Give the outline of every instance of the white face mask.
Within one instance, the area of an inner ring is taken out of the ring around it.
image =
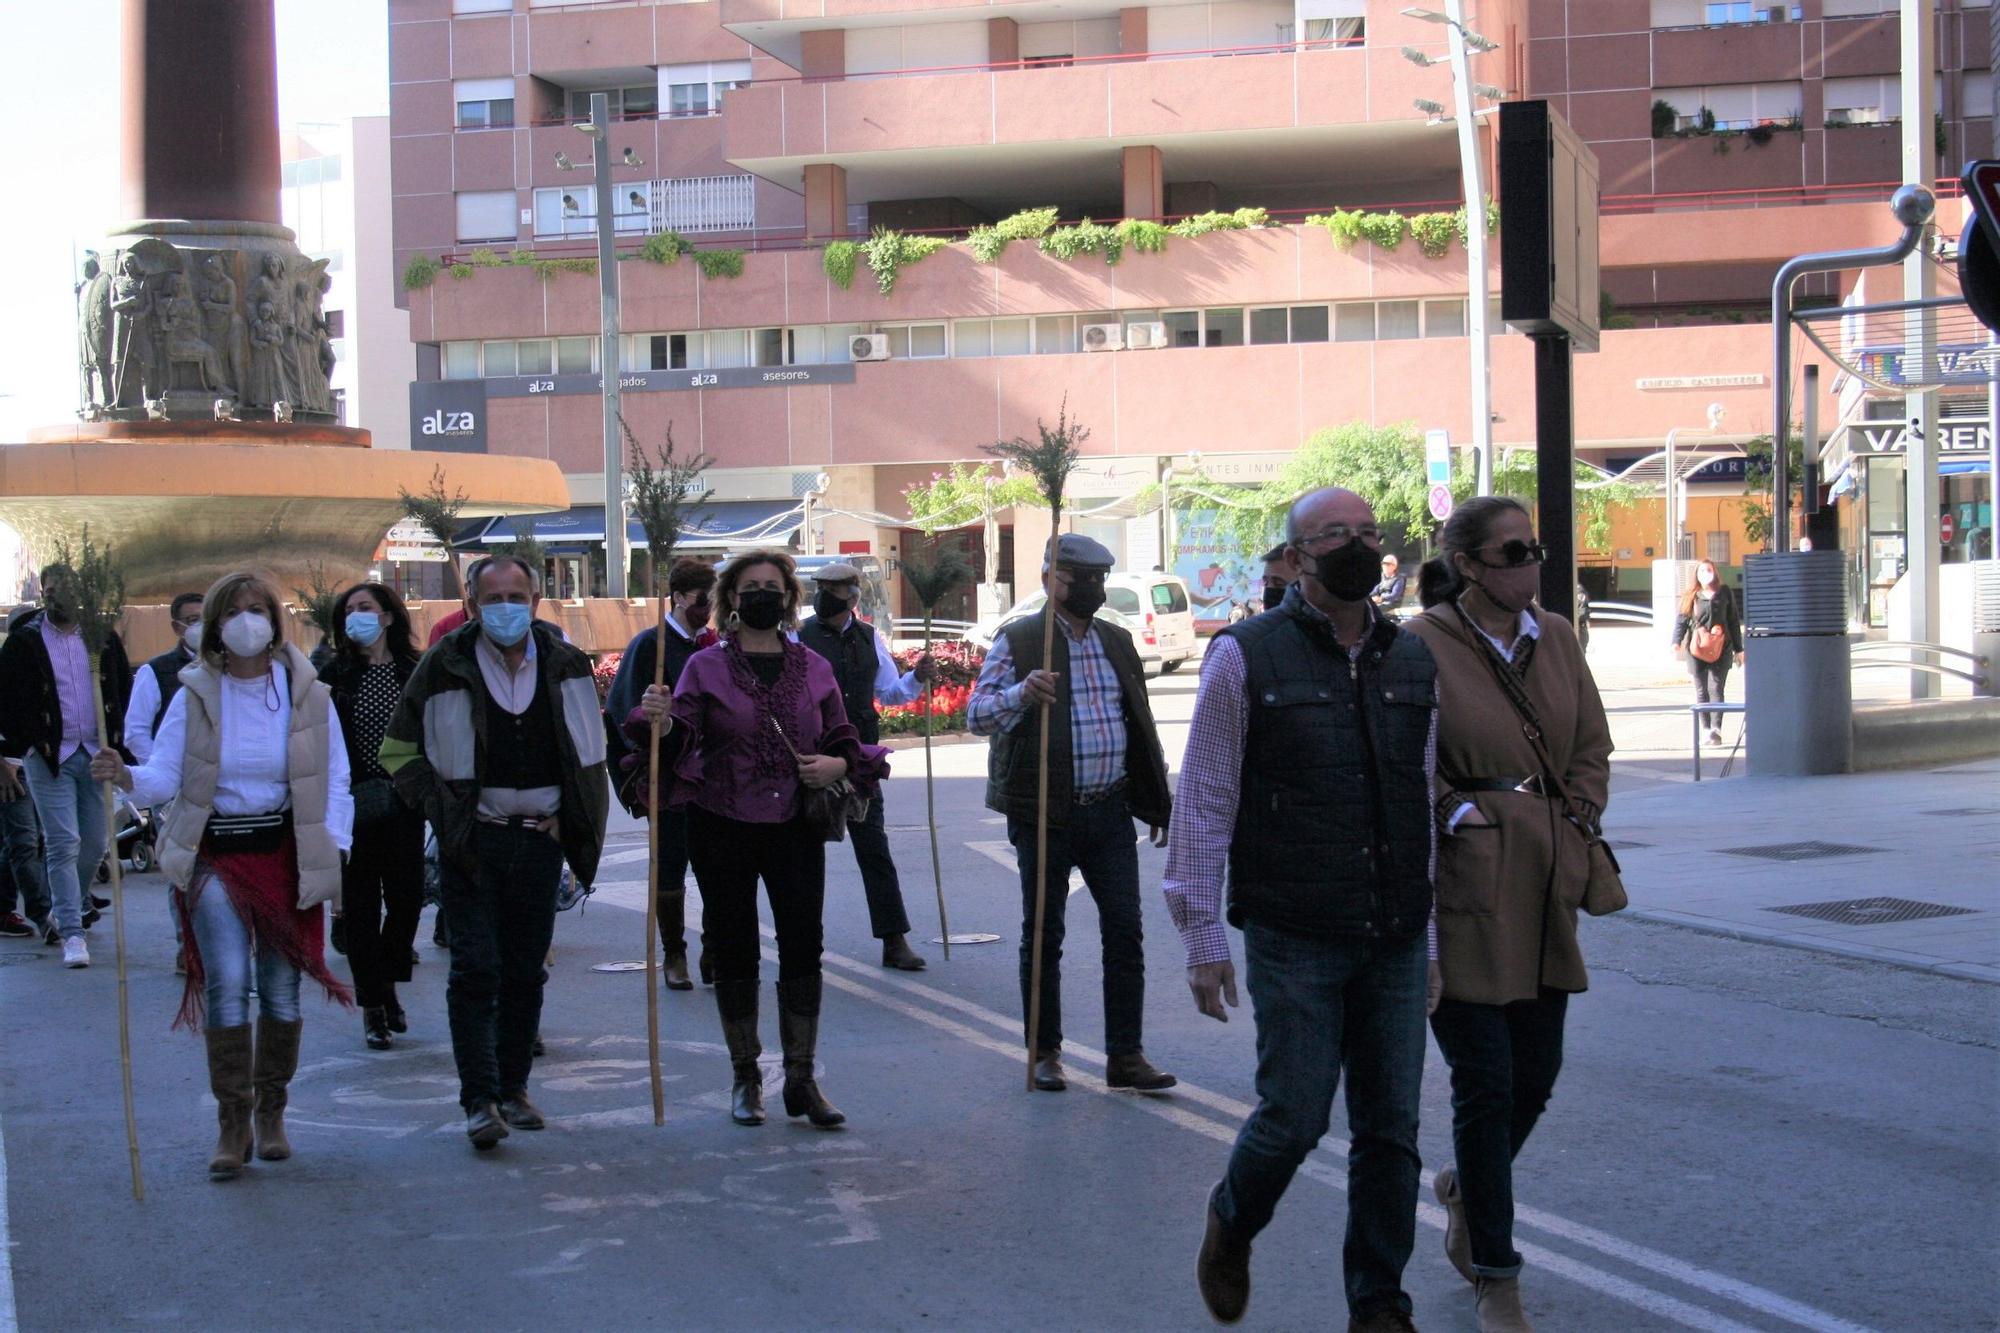
[[[1698,577],[1698,581],[1700,585],[1706,587],[1714,585],[1716,581],[1716,573],[1712,570],[1704,570],[1699,572]]]
[[[182,636],[183,643],[190,654],[199,655],[203,628],[202,622],[197,621],[186,629]]]
[[[252,657],[260,654],[268,648],[273,638],[273,626],[262,611],[248,610],[235,613],[224,622],[221,636],[230,653],[242,657]]]

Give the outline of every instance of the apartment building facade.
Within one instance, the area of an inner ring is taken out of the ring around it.
[[[612,154],[624,334],[616,350],[629,426],[714,458],[715,540],[799,540],[892,562],[908,541],[903,488],[1065,409],[1090,427],[1079,519],[1134,565],[1161,562],[1160,522],[1128,502],[1168,472],[1218,485],[1267,479],[1314,431],[1356,419],[1470,434],[1465,252],[1438,221],[1386,223],[1456,211],[1463,200],[1454,127],[1417,103],[1452,103],[1447,71],[1411,60],[1443,53],[1442,28],[1383,0],[1237,0],[1140,6],[914,0],[712,0],[700,3],[390,0],[394,241],[419,354],[415,444],[553,457],[571,478],[575,510],[541,529],[574,549],[581,582],[603,521],[598,282],[586,269],[597,202],[581,165],[597,150]],[[1473,67],[1483,97],[1547,96],[1599,155],[1603,188],[1602,267],[1608,317],[1600,351],[1577,361],[1577,419],[1582,455],[1607,464],[1642,456],[1721,402],[1732,439],[1765,432],[1769,419],[1769,280],[1793,253],[1893,238],[1884,199],[1899,176],[1895,6],[1846,0],[1744,5],[1655,0],[1482,0],[1468,20],[1493,45]],[[1984,5],[1939,0],[1940,170],[1991,144],[1991,37]],[[1526,339],[1496,333],[1491,347],[1496,446],[1533,447],[1532,353]],[[1588,560],[1634,583],[1667,544],[1639,519]],[[1067,230],[1038,242],[969,234],[1032,209],[1053,209]],[[420,424],[444,405],[477,403],[477,430],[427,438]],[[615,122],[603,147],[573,129],[595,91],[611,94]],[[1732,516],[1694,548],[1740,561],[1744,535]],[[1084,220],[1195,221],[1173,232],[1074,228]],[[945,243],[847,250],[881,228]],[[1019,513],[1013,551],[1036,549],[1035,515]],[[1359,231],[1314,222],[1339,208],[1363,214]],[[1742,490],[1722,469],[1693,492]],[[1033,581],[1026,554],[994,578]],[[1829,382],[1824,419],[1842,408]]]

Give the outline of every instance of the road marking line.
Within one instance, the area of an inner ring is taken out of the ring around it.
[[[16,1333],[18,1326],[11,1262],[12,1241],[9,1226],[8,1199],[8,1184],[4,1136],[4,1122],[0,1122],[0,1333]]]
[[[1819,1333],[1868,1333],[1867,1326],[1853,1323],[1741,1280],[1709,1270],[1583,1224],[1516,1203],[1516,1221],[1701,1290],[1707,1291]],[[918,981],[884,977],[856,961],[827,950],[823,960],[876,982],[920,995],[927,1003],[957,1010],[1014,1036],[1019,1030],[1019,1021]],[[1251,1104],[1184,1081],[1174,1090],[1179,1097],[1227,1114],[1240,1122],[1254,1110]],[[1100,1066],[1106,1063],[1105,1053],[1065,1040],[1065,1054]],[[1330,1134],[1315,1151],[1344,1165],[1348,1143]],[[1021,1045],[1007,1047],[1016,1057],[1025,1055]],[[1438,1219],[1432,1224],[1442,1227],[1443,1212],[1432,1209]],[[1426,1170],[1422,1178],[1427,1186],[1435,1173]]]
[[[1866,1325],[1852,1322],[1749,1283],[1543,1211],[1516,1204],[1517,1222],[1669,1279],[1817,1333],[1871,1333]],[[833,951],[823,951],[823,962],[869,980],[869,986],[830,971],[825,982],[978,1047],[1017,1061],[1024,1057],[1017,1020],[922,982],[879,975],[879,970]],[[1588,1288],[1689,1327],[1728,1333],[1750,1333],[1750,1329],[1714,1313],[1544,1248],[1516,1242],[1529,1262]],[[1170,1103],[1134,1095],[1128,1100],[1141,1110],[1226,1144],[1233,1144],[1238,1130]],[[1300,1172],[1344,1192],[1347,1143],[1329,1134],[1315,1151],[1324,1161],[1307,1160]],[[1241,1122],[1254,1108],[1241,1100],[1183,1081],[1177,1086],[1175,1100],[1205,1106]],[[1066,1041],[1064,1056],[1099,1066],[1106,1064],[1105,1053]],[[1418,1219],[1440,1232],[1446,1223],[1443,1209],[1420,1202]],[[950,1009],[1007,1034],[1004,1041],[936,1011]],[[1071,1071],[1071,1083],[1107,1095],[1112,1092],[1100,1077]],[[643,891],[607,897],[610,905],[643,912]],[[877,987],[904,992],[931,1007],[910,1003]],[[760,935],[775,941],[773,929],[760,920]],[[765,948],[762,955],[775,962],[776,952]],[[1435,1173],[1426,1171],[1422,1178],[1427,1185]]]

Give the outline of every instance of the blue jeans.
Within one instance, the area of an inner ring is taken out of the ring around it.
[[[1420,1169],[1417,1139],[1425,1037],[1427,949],[1422,933],[1403,939],[1315,938],[1251,924],[1245,930],[1247,980],[1257,1031],[1259,1104],[1238,1136],[1213,1206],[1230,1235],[1247,1242],[1265,1227],[1298,1167],[1326,1132],[1343,1068],[1351,1139],[1348,1164],[1348,1217],[1343,1252],[1347,1302],[1354,1319],[1365,1320],[1385,1308],[1412,1310],[1400,1278],[1412,1250]]]
[[[468,1112],[487,1102],[497,1102],[526,1089],[542,1006],[546,958],[552,937],[564,854],[557,840],[538,830],[478,823],[473,826],[470,845],[479,873],[470,877],[448,856],[440,860],[440,895],[450,923],[451,963],[447,987],[447,1004],[454,1056],[461,1085],[460,1104]]]
[[[204,974],[207,1027],[216,1028],[238,1027],[250,1022],[249,995],[252,985],[253,944],[249,928],[230,901],[226,887],[218,878],[209,877],[194,895],[192,924]],[[255,986],[263,1019],[286,1022],[299,1021],[300,972],[281,951],[259,940],[254,943]]]
[[[32,752],[24,758],[23,771],[44,835],[46,873],[55,922],[64,939],[81,936],[83,907],[106,849],[107,830],[102,787],[89,776],[90,756],[81,746],[52,774],[40,756]]]
[[[23,915],[32,922],[40,923],[48,918],[53,909],[40,840],[40,827],[33,802],[27,795],[12,800],[0,801],[0,844],[4,844],[4,855],[10,878],[6,906],[10,911],[18,897]],[[40,762],[31,757],[28,762]]]
[[[1059,1053],[1063,1039],[1060,977],[1070,870],[1080,869],[1100,917],[1106,1052],[1112,1056],[1141,1054],[1145,972],[1138,868],[1133,821],[1121,797],[1069,809],[1066,826],[1049,830],[1043,940],[1039,1034],[1028,1034],[1040,1051]],[[1035,823],[1009,817],[1008,836],[1016,851],[1024,904],[1018,969],[1025,1028],[1032,983],[1032,945],[1036,891]]]
[[[1548,1103],[1561,1066],[1568,993],[1544,987],[1537,998],[1497,1006],[1442,999],[1430,1024],[1451,1073],[1454,1150],[1474,1271],[1482,1276],[1504,1278],[1518,1275],[1522,1258],[1513,1246],[1512,1165]]]

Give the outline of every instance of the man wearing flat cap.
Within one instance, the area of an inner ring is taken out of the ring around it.
[[[1038,1032],[1028,1034],[1036,1052],[1034,1087],[1046,1091],[1063,1091],[1060,973],[1069,872],[1078,868],[1098,908],[1102,936],[1107,1082],[1111,1087],[1155,1092],[1174,1086],[1175,1077],[1150,1065],[1142,1046],[1144,962],[1134,818],[1148,825],[1155,845],[1164,845],[1171,807],[1166,768],[1137,652],[1127,631],[1098,618],[1113,557],[1100,542],[1072,533],[1057,542],[1053,569],[1044,564],[1044,587],[1056,610],[1053,670],[1043,670],[1045,615],[1024,615],[1004,625],[984,663],[967,711],[970,731],[991,737],[987,806],[1005,815],[1022,882],[1023,923],[1019,965],[1024,1014],[1029,1008],[1036,885],[1038,780],[1043,726],[1049,733],[1047,880]]]
[[[849,720],[866,744],[877,744],[881,730],[877,706],[907,703],[920,695],[931,668],[927,657],[912,672],[898,673],[888,645],[876,628],[854,614],[860,591],[860,572],[850,563],[831,563],[811,573],[816,586],[813,616],[805,620],[798,631],[801,643],[831,663]],[[910,926],[888,840],[883,802],[879,794],[869,801],[866,818],[848,825],[875,936],[882,941],[882,966],[915,972],[926,968],[925,960],[911,949],[906,938]]]

